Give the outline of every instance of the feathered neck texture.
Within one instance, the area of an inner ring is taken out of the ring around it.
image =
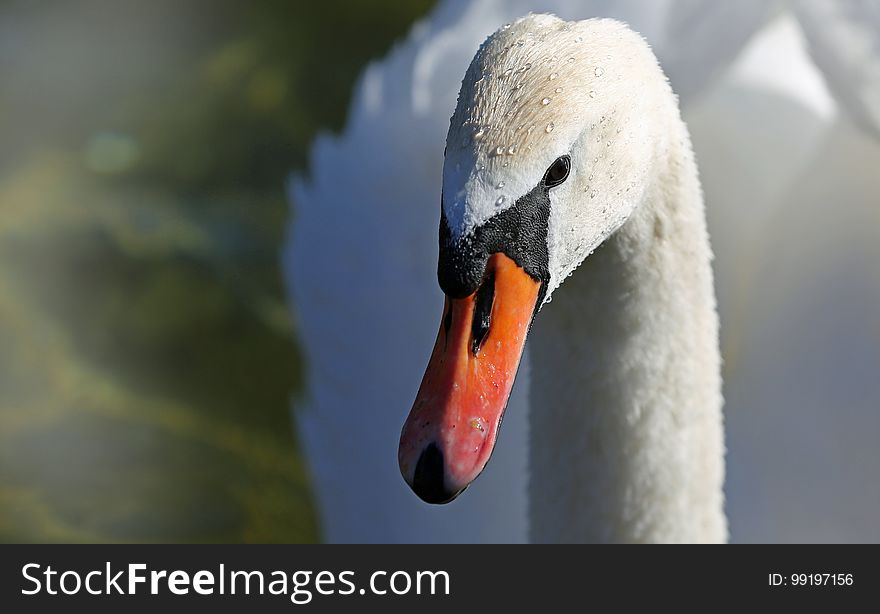
[[[575,271],[537,318],[529,347],[531,361],[530,474],[529,491],[531,540],[542,542],[725,542],[728,532],[723,511],[724,454],[718,325],[711,267],[712,256],[706,228],[702,196],[687,129],[675,113],[668,142],[657,144],[652,182],[644,187],[645,198],[626,223]]]

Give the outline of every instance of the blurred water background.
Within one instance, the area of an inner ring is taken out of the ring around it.
[[[317,130],[341,128],[354,79],[368,59],[382,54],[431,3],[426,0],[390,0],[366,3],[329,0],[318,3],[194,0],[37,2],[10,0],[0,2],[0,535],[1,541],[314,541],[320,537],[306,475],[290,423],[290,399],[301,391],[303,367],[283,296],[278,255],[288,212],[284,184],[290,171],[304,166],[308,143]]]

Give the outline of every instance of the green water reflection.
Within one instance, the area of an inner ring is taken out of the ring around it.
[[[313,541],[320,538],[307,478],[290,423],[291,398],[302,391],[302,364],[284,300],[278,258],[288,211],[283,186],[289,170],[304,167],[308,143],[317,130],[341,127],[352,83],[365,61],[382,53],[428,6],[428,2],[160,2],[0,3],[0,319],[0,541]]]

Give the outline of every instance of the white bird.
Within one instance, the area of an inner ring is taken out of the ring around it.
[[[723,454],[718,327],[703,203],[689,137],[670,86],[644,39],[611,19],[566,22],[549,15],[532,15],[497,30],[481,47],[467,71],[448,133],[443,175],[439,278],[447,299],[440,330],[425,377],[400,439],[400,469],[413,491],[431,504],[453,500],[484,468],[492,451],[533,315],[537,322],[532,348],[530,518],[531,536],[535,541],[715,542],[727,539],[723,503]],[[535,314],[556,293],[556,302]]]
[[[763,2],[743,3],[733,15],[725,3],[678,0],[647,5],[639,1],[446,0],[383,61],[367,68],[357,89],[344,136],[322,135],[313,146],[308,179],[296,178],[291,187],[291,200],[296,204],[283,263],[308,367],[306,397],[297,403],[298,432],[310,466],[324,539],[333,542],[505,542],[527,540],[528,403],[528,355],[509,401],[504,426],[505,445],[500,446],[480,480],[480,487],[441,509],[420,503],[401,481],[394,457],[401,420],[406,414],[431,349],[431,339],[424,334],[434,323],[441,294],[432,274],[436,269],[436,230],[443,142],[461,75],[479,44],[496,26],[533,10],[551,11],[570,19],[599,14],[625,20],[647,35],[659,57],[671,56],[664,64],[683,97],[696,95],[732,57],[767,10]],[[689,58],[698,55],[703,59],[697,65]]]
[[[569,19],[603,14],[627,21],[650,41],[688,111],[704,173],[720,266],[723,314],[728,325],[743,297],[742,272],[733,266],[747,249],[754,261],[760,258],[758,238],[779,196],[829,128],[824,114],[800,121],[807,129],[798,129],[792,120],[806,117],[799,92],[763,94],[763,83],[731,79],[723,70],[767,17],[767,3],[663,2],[607,2],[447,0],[380,64],[370,66],[359,83],[344,136],[322,136],[313,147],[310,177],[291,184],[295,209],[284,263],[308,363],[307,399],[297,403],[299,431],[310,466],[325,539],[329,541],[520,541],[526,538],[527,404],[529,350],[510,400],[498,451],[475,487],[447,507],[427,506],[418,501],[402,482],[393,458],[400,424],[415,393],[432,342],[425,333],[436,319],[440,293],[432,273],[436,271],[436,238],[442,145],[461,72],[491,28],[531,9],[551,10]],[[769,431],[760,450],[748,447],[755,431],[744,431],[743,410],[774,427],[771,414],[754,394],[757,372],[747,380],[738,375],[726,391],[738,445],[733,501],[740,539],[767,534],[779,502],[792,501],[793,490],[768,488],[786,478],[785,467],[767,464],[773,439]],[[792,69],[778,64],[780,47],[755,48],[752,72],[765,71],[768,86],[785,80]],[[855,51],[830,55],[827,63],[853,71],[871,64],[854,62],[865,46],[855,45]],[[803,535],[804,525],[789,523],[777,526],[775,535]],[[802,489],[800,513],[814,509],[819,496]],[[828,40],[861,41],[839,28],[825,28]],[[872,80],[863,77],[857,100],[870,100]],[[776,255],[789,237],[782,232],[764,253]],[[784,409],[787,398],[782,380],[773,407]],[[832,457],[812,453],[814,461],[834,470]],[[811,64],[802,51],[795,49],[796,68]],[[846,15],[852,24],[871,22],[851,12]],[[793,438],[788,445],[810,445],[811,438]],[[752,319],[763,312],[748,304]],[[810,16],[807,2],[795,5]],[[841,495],[850,492],[836,479]],[[559,291],[567,292],[577,275]],[[820,518],[834,519],[827,509]]]

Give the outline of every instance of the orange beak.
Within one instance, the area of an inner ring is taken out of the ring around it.
[[[490,257],[480,286],[475,293],[462,299],[446,298],[443,318],[433,351],[414,404],[402,430],[398,458],[402,475],[418,496],[428,503],[445,503],[455,498],[480,474],[490,458],[515,378],[542,284],[535,280],[506,255],[498,253]]]

